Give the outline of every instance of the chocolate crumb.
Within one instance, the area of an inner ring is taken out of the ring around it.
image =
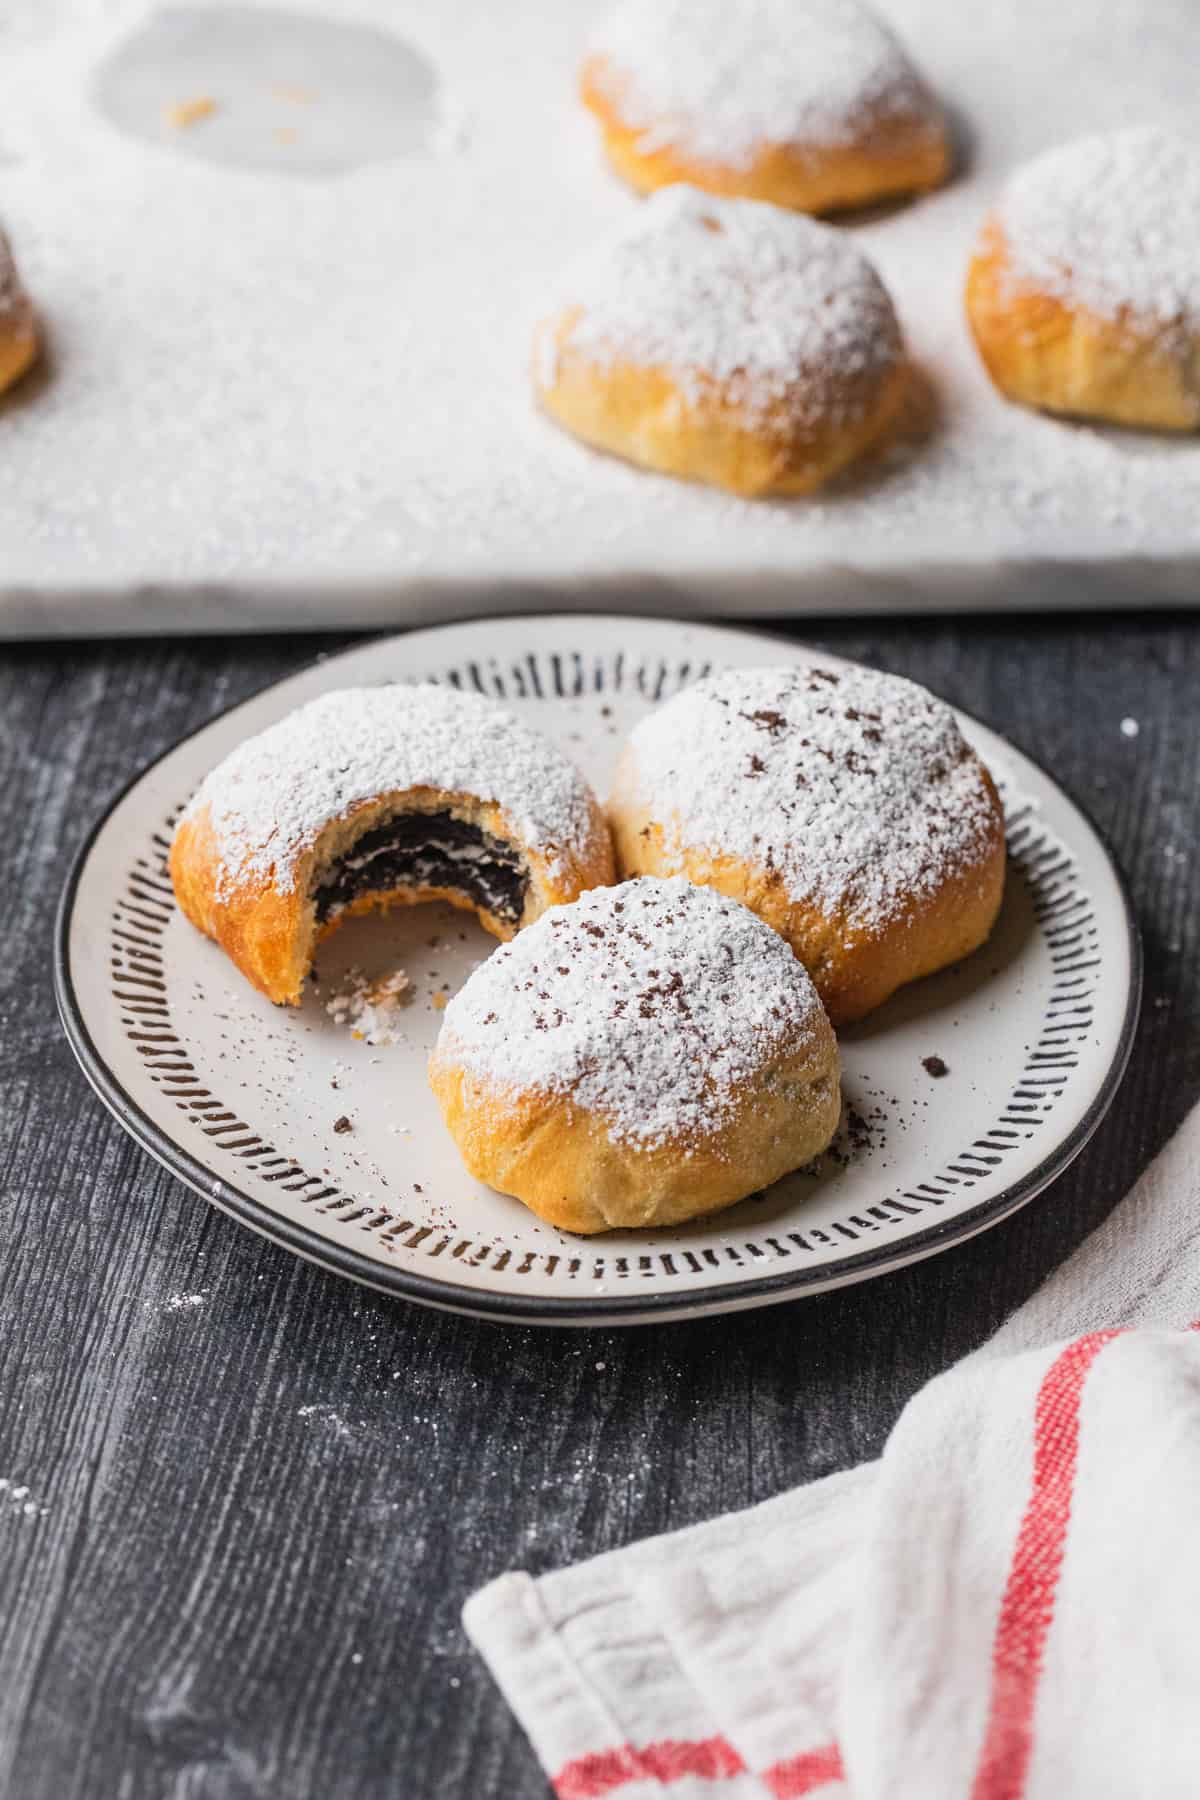
[[[940,1056],[932,1055],[922,1058],[922,1066],[932,1078],[942,1078],[950,1072],[948,1066]]]
[[[345,1134],[353,1130],[352,1122],[348,1116],[342,1115],[334,1122],[333,1129],[336,1134]]]

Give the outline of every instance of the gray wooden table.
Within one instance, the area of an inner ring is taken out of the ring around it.
[[[981,1340],[1110,1209],[1200,1093],[1200,626],[1150,615],[1138,618],[859,624],[806,630],[806,638],[913,676],[980,715],[1053,770],[1106,829],[1131,880],[1148,953],[1145,1010],[1129,1073],[1110,1117],[1072,1171],[1014,1220],[944,1257],[860,1288],[726,1320],[590,1334],[507,1328],[439,1315],[359,1291],[256,1239],[159,1171],[103,1112],[74,1066],[56,1022],[50,983],[51,916],[73,849],[98,809],[142,764],[211,714],[337,643],[299,639],[7,648],[0,655],[0,799],[9,953],[0,980],[0,1482],[0,1795],[5,1800],[516,1800],[546,1792],[531,1752],[463,1640],[457,1614],[467,1592],[509,1566],[541,1569],[748,1503],[876,1453],[903,1404],[922,1382]]]

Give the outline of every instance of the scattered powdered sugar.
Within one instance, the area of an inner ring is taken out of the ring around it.
[[[700,681],[646,717],[631,735],[632,782],[638,798],[663,828],[667,854],[687,848],[738,857],[780,875],[792,900],[847,914],[847,924],[868,930],[894,916],[909,896],[931,894],[959,864],[976,860],[992,841],[995,814],[978,763],[969,750],[948,707],[914,683],[860,667],[832,671],[815,667],[736,669]]]
[[[570,906],[553,909],[488,958],[449,1004],[436,1054],[508,1090],[560,1093],[603,1118],[615,1140],[642,1146],[708,1136],[732,1113],[749,1078],[823,1027],[823,1012],[811,981],[782,938],[741,905],[680,879],[641,878],[615,887],[589,890]]]
[[[357,967],[347,973],[345,985],[326,1002],[326,1012],[335,1022],[349,1026],[353,1035],[373,1046],[391,1046],[404,1036],[398,1029],[397,1016],[400,1010],[411,1004],[415,997],[413,981],[402,968],[372,981]]]
[[[1017,173],[1005,190],[998,209],[1014,277],[1065,300],[1081,303],[1106,318],[1128,313],[1151,323],[1200,324],[1200,144],[1179,133],[1147,127],[1082,138],[1038,157]]]
[[[162,1310],[172,1313],[195,1310],[204,1304],[207,1297],[207,1291],[202,1291],[191,1293],[180,1293],[170,1296],[164,1303]]]
[[[594,35],[592,75],[624,125],[643,129],[639,147],[646,154],[668,146],[702,160],[746,168],[765,145],[783,145],[816,151],[855,142],[871,127],[895,124],[918,126],[930,118],[931,97],[891,31],[872,11],[853,0],[625,0]]]
[[[482,697],[433,684],[335,691],[325,694],[237,747],[202,783],[184,816],[207,805],[222,856],[221,882],[272,879],[281,893],[294,888],[296,862],[330,820],[346,816],[355,806],[389,791],[428,785],[500,805],[513,829],[554,864],[561,853],[582,850],[592,829],[591,795],[581,775],[555,745],[510,713]]]
[[[846,235],[805,217],[760,202],[713,198],[683,184],[660,190],[645,202],[619,236],[578,261],[562,285],[562,306],[582,309],[561,347],[602,364],[620,359],[669,368],[691,399],[711,380],[728,385],[731,397],[753,414],[783,399],[806,416],[826,416],[843,405],[845,384],[858,376],[892,367],[902,354],[900,332],[888,294],[876,273]]]

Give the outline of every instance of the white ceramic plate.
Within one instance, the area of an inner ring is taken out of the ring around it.
[[[176,910],[163,863],[174,817],[206,771],[236,743],[322,691],[355,683],[434,678],[499,696],[564,746],[603,794],[622,737],[648,707],[713,666],[807,660],[803,649],[761,635],[677,622],[584,616],[493,620],[411,633],[324,662],[226,713],[155,762],[114,804],[84,845],[63,895],[55,980],[65,1029],[90,1081],[129,1132],[182,1180],[247,1225],[332,1269],[409,1298],[479,1314],[559,1324],[642,1322],[760,1305],[866,1278],[934,1253],[996,1223],[1044,1188],[1081,1149],[1111,1100],[1128,1055],[1140,990],[1140,948],[1121,881],[1094,827],[1042,770],[972,719],[961,721],[1002,787],[1008,818],[1011,878],[994,939],[959,967],[915,985],[842,1037],[846,1118],[837,1145],[816,1166],[694,1227],[584,1239],[566,1237],[465,1174],[426,1086],[425,1061],[441,1020],[434,996],[458,985],[494,943],[466,917],[441,907],[402,909],[388,918],[352,921],[321,950],[319,986],[297,1011],[272,1008]],[[402,1041],[374,1048],[329,1017],[325,1004],[351,964],[375,975],[400,963],[415,980],[419,998],[399,1016]],[[949,1072],[934,1079],[924,1059],[941,1058]]]

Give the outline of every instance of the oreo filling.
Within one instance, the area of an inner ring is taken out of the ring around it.
[[[362,894],[409,885],[454,888],[507,924],[515,925],[523,915],[530,874],[521,856],[512,847],[446,812],[403,814],[363,835],[347,855],[334,865],[314,893],[317,923],[323,923]]]

